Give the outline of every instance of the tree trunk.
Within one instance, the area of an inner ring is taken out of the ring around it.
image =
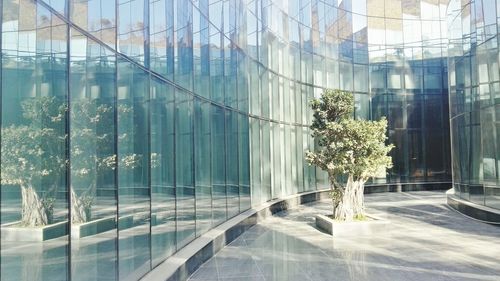
[[[351,221],[355,218],[364,216],[364,181],[360,180],[354,181],[352,176],[349,176],[342,198],[340,202],[335,210],[335,219],[345,221]]]
[[[355,217],[361,218],[365,216],[364,194],[364,185],[365,181],[361,180],[357,180],[359,181],[356,181],[357,185],[356,190],[356,200],[354,206],[355,207],[354,214]]]
[[[332,202],[332,214],[335,214],[336,204],[337,206],[337,201],[335,197],[335,188],[332,182],[330,185],[330,195]]]
[[[47,225],[49,221],[48,213],[42,201],[36,192],[30,184],[26,186],[22,185],[21,187],[22,201],[22,214],[21,223],[26,226],[33,227]]]
[[[71,219],[72,223],[83,223],[87,222],[91,220],[91,207],[95,198],[95,184],[91,184],[87,189],[78,196],[73,187],[70,187],[71,191]]]
[[[84,205],[81,198],[77,195],[73,188],[71,186],[71,219],[72,223],[82,223],[87,222],[89,218],[88,218],[85,206]]]

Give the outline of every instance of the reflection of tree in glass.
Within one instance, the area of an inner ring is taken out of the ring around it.
[[[2,129],[1,169],[2,173],[1,185],[19,185],[21,189],[22,208],[21,225],[32,227],[50,224],[53,218],[53,210],[57,188],[61,180],[61,176],[65,170],[67,161],[64,153],[66,140],[64,125],[66,106],[63,101],[54,97],[41,97],[27,99],[21,103],[23,114],[27,124],[11,125]],[[49,190],[42,190],[43,186],[48,186]]]
[[[54,204],[58,185],[62,184],[67,165],[65,118],[67,107],[63,101],[55,97],[39,97],[27,99],[21,103],[25,124],[8,126],[2,129],[1,168],[2,172],[1,185],[19,185],[21,189],[22,210],[21,225],[33,227],[46,225],[52,223]],[[98,182],[110,182],[114,190],[114,184],[108,177],[113,178],[116,167],[117,156],[115,150],[115,111],[112,105],[102,103],[95,99],[81,99],[71,103],[70,117],[71,131],[70,149],[71,161],[71,221],[76,224],[91,221],[91,209],[96,197],[96,189]],[[127,170],[132,170],[142,165],[143,155],[134,153],[120,155],[120,166]],[[129,105],[118,105],[118,114],[126,120],[135,114]],[[123,133],[118,136],[119,141],[133,142],[133,134]],[[153,168],[159,165],[159,154],[153,153],[150,157],[150,163]]]
[[[71,206],[72,210],[71,219],[72,223],[84,223],[92,220],[92,207],[96,198],[97,185],[102,183],[102,177],[113,177],[117,159],[115,148],[115,122],[115,111],[113,105],[103,103],[96,99],[82,99],[71,102],[71,170]],[[118,165],[125,170],[132,170],[142,165],[143,155],[134,153],[120,155]],[[121,119],[126,120],[133,118],[134,112],[131,106],[120,104],[117,110]],[[133,143],[133,135],[126,132],[117,136],[120,143]],[[158,154],[152,153],[150,162],[153,167],[158,165]],[[108,180],[111,184],[114,190],[114,182]],[[101,183],[98,182],[101,177]]]
[[[91,209],[96,197],[96,190],[98,182],[100,176],[106,176],[113,177],[113,173],[109,173],[116,169],[116,153],[114,150],[114,107],[108,104],[104,104],[94,99],[82,99],[71,103],[71,191],[72,223],[83,223],[91,220]],[[134,169],[140,166],[142,162],[143,155],[133,153],[133,154],[120,155],[120,161],[119,165],[125,169]],[[134,113],[131,107],[127,105],[118,105],[118,114],[125,120],[131,118]],[[133,136],[124,132],[118,136],[120,142],[130,140]],[[155,158],[153,154],[151,159]]]
[[[82,223],[90,220],[91,214],[91,208],[95,199],[98,176],[115,169],[116,157],[114,150],[114,109],[111,105],[99,104],[97,100],[83,99],[82,100],[72,101],[70,114],[71,130],[70,136],[71,154],[71,205],[72,209],[71,220],[74,223]]]

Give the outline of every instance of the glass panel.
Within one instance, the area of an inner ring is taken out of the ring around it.
[[[150,13],[149,19],[150,23],[149,33],[150,39],[150,66],[151,70],[164,75],[167,75],[167,48],[172,43],[167,30],[167,22],[172,22],[173,18],[167,12],[167,7],[173,5],[173,1],[163,0],[152,0],[149,5]],[[169,31],[173,31],[172,27]]]
[[[261,144],[262,170],[261,168],[262,174],[262,191],[261,201],[264,202],[272,199],[271,186],[271,168],[272,170],[271,162],[271,150],[270,127],[270,123],[267,121],[260,121],[261,131]]]
[[[67,0],[44,0],[44,2],[45,2],[50,6],[57,12],[63,15],[66,15]]]
[[[176,0],[175,5],[177,6],[176,15],[177,21],[175,27],[175,38],[177,39],[175,52],[176,60],[176,65],[174,78],[176,83],[189,90],[192,90],[193,68],[193,20],[192,5],[191,1],[180,0]]]
[[[225,114],[226,120],[226,142],[225,144],[226,150],[225,154],[226,158],[226,175],[227,197],[227,205],[228,219],[239,213],[239,190],[238,167],[238,114],[232,111],[226,110]]]
[[[213,224],[214,226],[219,224],[226,220],[227,216],[226,183],[226,172],[225,167],[226,163],[225,148],[225,114],[223,108],[216,106],[212,106],[212,126],[211,130],[212,136],[211,142],[212,148],[211,160],[212,166],[212,204],[213,208],[212,212],[213,216]]]
[[[105,43],[114,48],[116,41],[116,5],[115,1],[99,0],[89,0],[85,1],[75,0],[71,0],[71,20],[81,28],[89,32],[94,36]]]
[[[174,159],[175,151],[174,116],[175,108],[173,87],[157,79],[152,79],[151,84],[150,126],[151,134],[151,154],[150,158],[151,168],[151,249],[153,267],[155,266],[172,254],[176,249],[176,223],[175,164]]]
[[[250,196],[251,196],[250,189],[250,150],[249,143],[250,139],[249,124],[249,117],[245,115],[238,114],[239,119],[238,138],[239,149],[238,153],[239,180],[240,212],[249,209],[251,205]]]
[[[281,157],[281,148],[282,146],[280,142],[281,141],[280,134],[280,125],[276,123],[271,123],[270,131],[271,133],[271,164],[272,168],[271,173],[271,178],[273,179],[272,184],[273,184],[272,189],[272,198],[281,198],[283,195],[282,185],[281,162],[282,164]]]
[[[256,206],[260,205],[263,201],[262,200],[261,168],[262,164],[261,150],[260,121],[255,118],[250,118],[250,132],[251,136],[250,143],[250,166],[251,172],[251,196],[252,206]]]
[[[118,90],[117,94],[118,128],[118,185],[119,217],[118,221],[119,229],[119,279],[131,278],[137,279],[151,269],[150,258],[150,157],[150,150],[148,125],[149,81],[148,75],[136,66],[125,60],[118,59]]]
[[[203,97],[210,98],[210,45],[209,22],[205,15],[208,14],[208,0],[202,0],[200,3],[201,14],[197,9],[194,9],[194,15],[193,20],[194,24],[193,29],[193,44],[194,66],[193,68],[194,72],[194,91]]]
[[[194,178],[193,123],[193,97],[182,92],[176,90],[175,99],[176,108],[175,113],[175,150],[177,157],[175,157],[176,167],[176,201],[177,215],[176,219],[177,223],[177,247],[181,248],[195,238],[195,197]]]
[[[68,107],[67,38],[68,26],[40,4],[26,0],[3,1],[2,32],[2,65],[1,154],[0,166],[2,174],[0,192],[1,234],[2,232],[0,264],[2,280],[67,280],[69,276],[68,222],[69,190],[67,179],[68,137],[66,116]],[[54,230],[51,236],[40,237],[40,229],[48,231],[49,227]]]
[[[297,127],[296,130],[296,146],[297,152],[296,150],[297,160],[296,168],[297,172],[297,180],[298,192],[301,192],[305,190],[304,187],[305,187],[304,182],[304,161],[305,161],[303,157],[304,153],[303,146],[303,139],[302,134],[303,128],[301,127]]]
[[[148,1],[144,0],[118,0],[118,51],[126,55],[135,61],[142,64],[149,62],[149,58],[146,57],[147,44],[147,30],[149,6]]]
[[[72,29],[71,45],[70,86],[70,120],[71,124],[70,143],[71,174],[72,242],[71,247],[72,267],[72,280],[113,280],[117,278],[117,206],[116,167],[116,99],[116,67],[115,54]]]
[[[195,105],[195,115],[194,120],[195,132],[194,136],[195,160],[196,197],[196,235],[199,236],[212,227],[212,203],[211,160],[210,156],[211,152],[211,104],[207,102],[203,102],[196,100]]]

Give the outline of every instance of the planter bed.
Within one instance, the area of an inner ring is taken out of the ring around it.
[[[316,221],[316,225],[318,228],[335,237],[347,237],[368,235],[372,235],[378,233],[387,231],[389,226],[390,222],[388,221],[372,215],[366,215],[367,219],[368,220],[347,222],[339,221],[332,219],[325,215],[316,215],[315,219]]]

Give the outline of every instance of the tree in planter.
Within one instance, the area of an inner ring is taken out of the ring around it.
[[[331,191],[334,218],[338,220],[351,221],[356,218],[361,218],[365,217],[364,204],[364,185],[368,179],[380,174],[392,166],[392,158],[387,155],[394,146],[385,144],[387,126],[387,122],[384,118],[379,121],[355,120],[353,116],[354,102],[352,93],[336,90],[326,90],[319,99],[314,99],[311,103],[313,114],[313,121],[310,127],[317,146],[315,152],[306,152],[306,159],[311,164],[317,166],[328,173]],[[339,178],[348,179],[346,183],[341,185],[338,181]]]
[[[25,124],[7,126],[1,129],[2,142],[1,155],[1,185],[18,185],[21,189],[21,225],[32,227],[46,225],[51,223],[53,218],[53,209],[58,185],[66,168],[67,161],[64,154],[66,139],[64,131],[64,119],[66,111],[66,104],[55,97],[39,97],[26,99],[21,104]],[[51,187],[41,194],[41,184]]]

